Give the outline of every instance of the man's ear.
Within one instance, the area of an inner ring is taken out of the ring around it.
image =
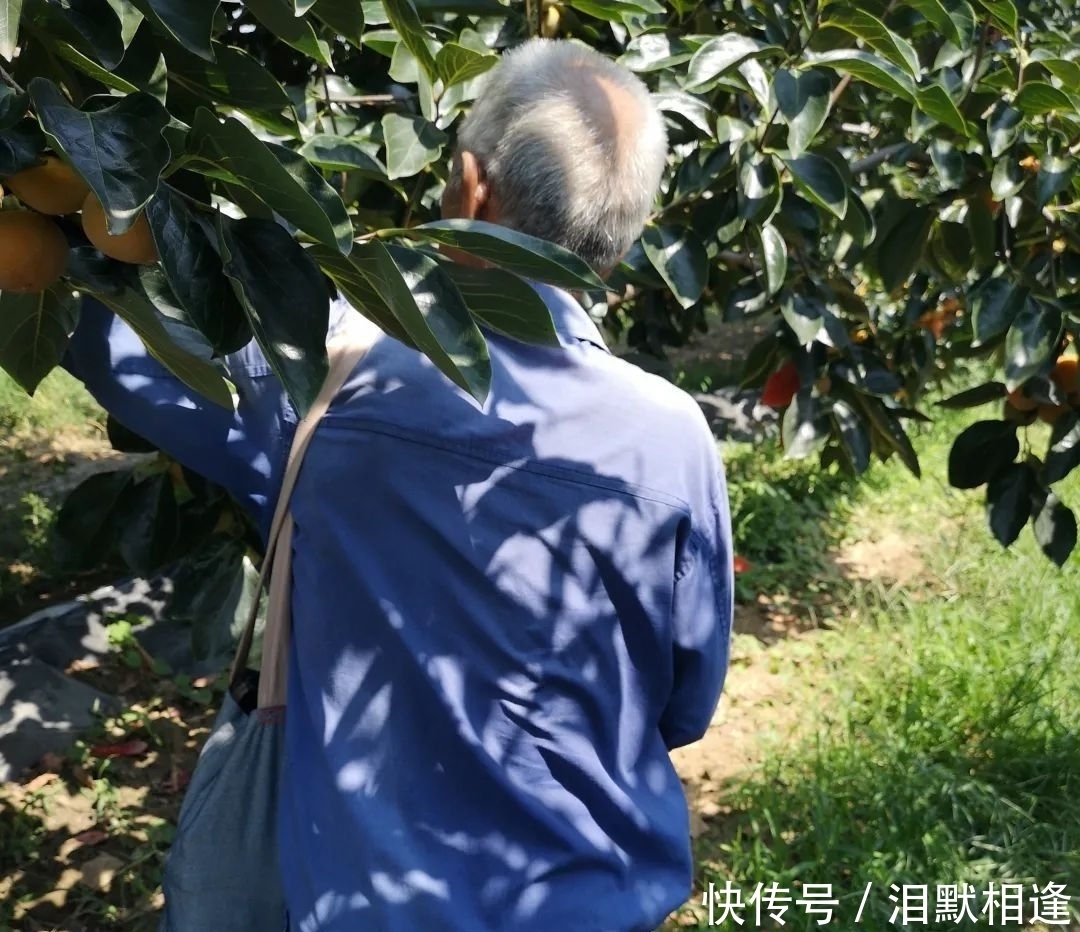
[[[483,169],[479,161],[472,152],[465,150],[455,155],[454,169],[457,175],[457,183],[444,201],[442,211],[444,218],[478,219],[484,214],[489,198],[489,189]]]

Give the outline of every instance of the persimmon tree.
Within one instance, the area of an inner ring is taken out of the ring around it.
[[[536,341],[553,339],[550,317],[522,279],[543,279],[574,290],[617,339],[657,356],[718,320],[765,319],[771,331],[747,359],[745,381],[783,411],[782,441],[791,456],[815,456],[860,475],[878,458],[921,469],[907,433],[936,377],[967,357],[986,357],[1000,375],[949,400],[951,406],[986,405],[986,418],[956,438],[948,478],[960,488],[985,488],[992,532],[1008,546],[1029,522],[1046,554],[1061,564],[1076,545],[1076,521],[1053,487],[1080,462],[1076,353],[1078,257],[1076,159],[1080,151],[1080,31],[1068,0],[869,0],[860,4],[811,0],[566,0],[389,0],[358,3],[353,0],[0,0],[0,284],[0,364],[30,392],[60,360],[79,313],[78,294],[92,294],[132,325],[158,360],[216,404],[233,403],[219,359],[254,338],[302,412],[322,384],[328,301],[333,290],[391,335],[421,350],[464,390],[483,398],[490,377],[484,329]],[[603,51],[644,78],[668,118],[672,155],[655,216],[605,289],[578,257],[486,224],[442,223],[437,208],[457,124],[500,51],[536,34],[578,40]],[[94,477],[76,492],[57,522],[61,550],[77,565],[116,552],[140,574],[179,559],[177,612],[194,616],[243,591],[243,562],[258,541],[229,500],[162,456],[152,466]],[[5,226],[29,223],[63,233],[63,269],[31,260],[33,275],[7,278]],[[1023,435],[1038,417],[1055,422],[1048,449],[1037,457]],[[439,245],[452,245],[490,261],[483,274],[447,262]],[[115,444],[140,449],[141,442],[110,421]],[[39,193],[54,188],[72,195],[64,204],[45,204]]]

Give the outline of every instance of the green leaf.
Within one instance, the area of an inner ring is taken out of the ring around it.
[[[808,55],[804,62],[807,67],[826,67],[842,73],[850,74],[855,78],[877,87],[911,102],[915,102],[916,92],[915,84],[911,76],[893,64],[872,53],[853,49],[838,49],[825,52]]]
[[[912,46],[897,34],[888,29],[883,22],[867,12],[854,7],[838,7],[834,6],[829,9],[828,17],[822,25],[841,29],[861,39],[885,58],[906,71],[917,81],[921,75],[921,68],[917,54]]]
[[[999,201],[1004,201],[1019,193],[1025,185],[1028,177],[1015,158],[1002,158],[995,164],[991,179],[991,192],[994,198]]]
[[[808,391],[799,391],[785,411],[781,424],[781,435],[785,456],[792,459],[801,459],[809,457],[820,450],[828,440],[829,430],[827,417],[823,414],[819,401]]]
[[[87,289],[89,293],[125,321],[139,337],[153,357],[197,394],[228,410],[234,409],[231,390],[219,371],[211,364],[180,348],[165,327],[159,314],[146,295],[129,287],[115,290]]]
[[[979,5],[990,14],[995,23],[1008,35],[1015,39],[1019,33],[1019,20],[1016,6],[1009,0],[975,0]]]
[[[252,218],[233,220],[222,217],[220,221],[225,274],[231,279],[258,343],[301,417],[306,415],[318,394],[328,371],[326,337],[329,324],[329,295],[320,269],[286,230],[274,222]]]
[[[170,80],[205,102],[246,110],[278,112],[291,109],[291,101],[284,89],[263,65],[243,50],[212,42],[214,61],[210,62],[177,48],[167,49]]]
[[[257,575],[245,558],[247,549],[243,541],[230,537],[216,536],[204,547],[181,563],[172,579],[173,587],[166,608],[167,615],[173,624],[187,624],[191,629],[192,652],[199,661],[230,655],[244,625],[257,587]]]
[[[53,536],[54,557],[63,569],[79,572],[99,566],[115,547],[117,525],[114,516],[118,502],[132,481],[133,475],[130,469],[96,473],[80,483],[66,498],[58,513]]]
[[[831,82],[824,72],[814,69],[798,72],[781,69],[774,75],[773,88],[780,116],[789,127],[788,148],[793,158],[802,155],[811,144],[826,121],[830,108]]]
[[[688,61],[694,56],[695,48],[677,37],[658,32],[647,32],[635,37],[628,43],[624,52],[617,60],[618,64],[636,73],[644,73],[671,69]]]
[[[1039,116],[1054,112],[1075,113],[1075,107],[1069,96],[1063,91],[1045,82],[1037,81],[1032,81],[1025,84],[1016,95],[1014,102],[1014,106],[1027,116]]]
[[[791,329],[796,338],[802,346],[808,347],[814,343],[824,326],[825,307],[820,301],[800,293],[790,293],[781,304],[781,315]]]
[[[758,40],[732,33],[729,33],[709,40],[696,51],[690,61],[684,87],[688,90],[705,90],[718,79],[736,68],[748,59],[777,50],[774,46],[766,45]]]
[[[950,128],[964,136],[970,135],[967,123],[946,89],[941,84],[933,84],[918,91],[918,105],[921,110],[938,122]]]
[[[428,45],[429,39],[412,0],[383,0],[383,7],[390,23],[417,60],[429,79],[433,81],[439,77],[439,69]]]
[[[165,276],[172,291],[181,306],[219,356],[237,351],[250,340],[251,334],[242,308],[223,272],[221,260],[208,232],[213,230],[213,215],[202,221],[179,193],[164,183],[148,206],[147,215]]]
[[[119,528],[117,547],[126,565],[136,574],[143,577],[150,577],[163,566],[170,556],[179,534],[179,514],[171,478],[167,473],[157,473],[126,487],[119,498],[116,517]]]
[[[347,253],[351,247],[353,234],[351,221],[339,195],[303,157],[283,147],[263,142],[234,117],[220,123],[211,111],[201,107],[197,112],[187,143],[189,156],[202,163],[202,170],[213,177],[244,186],[288,222],[321,242]]]
[[[691,230],[669,227],[648,226],[641,236],[641,243],[647,257],[683,308],[690,308],[700,299],[708,280],[708,257],[704,247]]]
[[[1027,293],[1025,289],[1019,288],[1002,278],[995,277],[985,281],[968,292],[967,303],[972,319],[972,328],[974,336],[973,346],[984,345],[999,335],[1008,331],[1026,301]]]
[[[1063,567],[1075,548],[1077,541],[1077,522],[1074,513],[1051,491],[1033,523],[1033,530],[1035,538],[1043,553],[1059,567]]]
[[[78,307],[70,294],[64,291],[47,290],[33,293],[0,292],[0,365],[28,394],[33,395],[41,381],[59,364],[78,319]]]
[[[870,434],[866,426],[853,407],[844,400],[836,399],[832,405],[832,415],[845,453],[856,475],[861,475],[869,469],[872,451]]]
[[[618,3],[612,3],[607,0],[568,0],[568,5],[572,8],[593,17],[611,22],[624,21],[628,15],[664,12],[664,7],[653,0],[622,0]]]
[[[901,220],[890,229],[879,233],[880,242],[876,242],[877,264],[885,290],[891,293],[910,278],[922,257],[933,222],[933,217],[929,209],[922,205],[912,205],[903,216]]]
[[[17,125],[26,116],[29,106],[29,98],[27,94],[17,92],[12,88],[5,85],[0,85],[0,130],[6,131]]]
[[[769,297],[777,293],[783,286],[787,276],[788,260],[787,244],[778,230],[772,224],[761,227],[751,226],[751,228],[758,242],[758,256],[765,270],[766,292]]]
[[[970,42],[971,34],[970,28],[963,30],[959,27],[964,20],[950,13],[940,0],[908,0],[907,5],[921,13],[928,21],[934,25],[939,35],[942,35],[955,46],[962,49]],[[949,6],[954,9],[967,3],[952,1]],[[974,15],[968,7],[968,22],[974,22]]]
[[[1043,67],[1062,82],[1066,88],[1080,89],[1080,64],[1073,60],[1061,59],[1044,59],[1036,62],[1032,62],[1028,65],[1037,65]]]
[[[418,348],[398,320],[378,287],[372,284],[372,280],[379,281],[375,260],[355,253],[346,258],[333,250],[317,245],[308,248],[307,252],[319,265],[321,269],[333,282],[345,300],[363,316],[373,322],[383,331],[411,348]]]
[[[1031,515],[1032,505],[1032,494],[1036,487],[1036,477],[1033,469],[1028,463],[1012,463],[989,480],[986,495],[986,504],[989,526],[996,539],[1006,548],[1015,542]]]
[[[1003,420],[985,420],[972,424],[957,436],[950,450],[948,465],[948,480],[950,485],[959,489],[973,489],[987,483],[1016,459],[1020,449],[1015,426]]]
[[[318,37],[310,22],[305,18],[297,18],[291,0],[245,0],[245,6],[259,22],[277,38],[323,65],[330,67],[332,63],[328,43]]]
[[[898,455],[903,463],[916,478],[921,478],[921,467],[916,453],[898,417],[878,398],[858,393],[853,397],[871,425],[876,436],[880,437],[885,446]]]
[[[382,236],[400,236],[415,238],[453,248],[512,272],[526,279],[543,282],[568,289],[605,290],[604,284],[584,260],[560,246],[498,225],[482,221],[453,219],[434,222],[406,229],[382,231]]]
[[[124,49],[128,48],[141,26],[145,21],[145,17],[134,5],[126,0],[106,0],[119,19],[121,26],[121,38]]]
[[[153,22],[157,24],[184,48],[198,56],[209,61],[213,60],[211,41],[215,18],[219,5],[219,0],[133,0],[134,5]]]
[[[170,161],[170,149],[161,132],[170,120],[168,112],[156,99],[142,92],[131,94],[104,108],[84,113],[70,105],[53,83],[43,78],[33,78],[28,89],[41,124],[53,145],[63,152],[99,198],[105,209],[109,233],[116,235],[128,231],[157,188],[159,176]]]
[[[1006,334],[1005,347],[1005,373],[1007,386],[1011,391],[1023,384],[1027,379],[1043,370],[1054,354],[1063,331],[1063,322],[1060,312],[1047,304],[1028,298]]]
[[[298,150],[299,154],[313,163],[325,169],[346,172],[355,172],[378,179],[385,179],[388,171],[379,161],[370,155],[364,147],[352,139],[328,134],[316,134],[306,141]]]
[[[93,62],[111,72],[125,55],[119,16],[105,0],[27,0],[23,13],[24,25],[31,22],[34,31],[48,43],[64,42],[69,44]]]
[[[387,113],[381,118],[386,150],[386,159],[389,179],[394,180],[416,175],[441,156],[444,147],[449,140],[447,135],[433,123],[420,116],[405,116],[394,113]]]
[[[949,409],[966,409],[1001,400],[1007,396],[1008,392],[1005,383],[994,381],[966,390],[937,403],[938,407]]]
[[[834,164],[822,155],[808,153],[797,158],[781,158],[790,171],[797,190],[810,200],[842,220],[846,214],[848,201],[846,185],[844,179]]]
[[[23,2],[23,0],[0,0],[0,56],[10,61],[14,59],[16,50],[18,46],[18,34]]]
[[[510,338],[530,344],[556,346],[560,343],[550,311],[538,292],[518,276],[497,268],[477,268],[451,262],[443,267],[453,280],[472,315],[485,327]]]
[[[1040,210],[1044,207],[1057,195],[1066,189],[1076,175],[1076,168],[1074,159],[1057,156],[1048,156],[1041,164],[1036,181],[1036,205]]]
[[[652,97],[655,104],[661,111],[677,113],[682,116],[703,133],[708,136],[712,135],[711,121],[714,115],[714,110],[707,102],[698,97],[683,91],[672,90],[663,92],[654,93]]]
[[[866,247],[872,243],[876,235],[876,224],[873,217],[856,189],[852,188],[848,192],[848,208],[843,223],[843,229],[852,239],[857,247]]]
[[[374,260],[382,276],[381,280],[390,306],[415,345],[436,364],[444,374],[481,403],[486,400],[491,384],[491,364],[487,345],[453,280],[433,258],[414,248],[383,244],[377,241],[364,247]],[[389,274],[393,266],[398,275]]]
[[[11,128],[4,128],[0,133],[0,177],[8,176],[38,163],[39,155],[46,146],[46,139],[37,121],[28,117]]]
[[[739,215],[749,221],[768,222],[780,207],[783,196],[783,192],[774,156],[758,153],[752,146],[747,145],[741,148],[741,153],[749,153],[746,157],[740,156],[738,192]]]
[[[445,86],[449,87],[478,77],[498,63],[499,57],[494,54],[483,54],[455,42],[448,42],[440,48],[435,58],[436,68]]]
[[[1047,485],[1053,484],[1067,477],[1080,463],[1080,418],[1075,411],[1069,410],[1062,414],[1053,425],[1043,472],[1043,478]]]
[[[1018,110],[1000,101],[992,111],[987,122],[987,128],[991,155],[995,160],[1013,146],[1020,134],[1020,126],[1023,120],[1023,114]]]
[[[167,95],[168,73],[164,59],[158,48],[159,40],[148,23],[142,19],[143,25],[129,45],[122,61],[111,72],[100,66],[68,44],[57,43],[51,47],[57,54],[73,64],[81,71],[110,88],[127,93],[143,91],[164,103]],[[136,10],[135,15],[141,17]]]
[[[364,29],[364,17],[362,5],[354,0],[317,0],[311,8],[311,13],[338,34],[342,36],[355,46],[360,47]]]

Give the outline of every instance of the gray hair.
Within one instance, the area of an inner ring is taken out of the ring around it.
[[[490,73],[458,135],[459,149],[471,151],[483,166],[498,203],[500,224],[573,250],[601,273],[612,269],[640,235],[654,205],[667,157],[667,136],[663,118],[642,81],[593,49],[568,41],[533,39],[506,53]],[[616,120],[609,96],[611,90],[624,94],[637,108],[636,118]],[[447,185],[459,182],[455,169]]]

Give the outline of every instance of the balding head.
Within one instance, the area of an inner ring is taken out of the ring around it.
[[[601,273],[613,268],[640,234],[653,205],[666,160],[667,143],[663,120],[644,85],[633,75],[591,49],[571,42],[535,39],[511,50],[490,73],[459,134],[459,145],[444,201],[444,214],[486,219],[559,244],[579,254]]]

